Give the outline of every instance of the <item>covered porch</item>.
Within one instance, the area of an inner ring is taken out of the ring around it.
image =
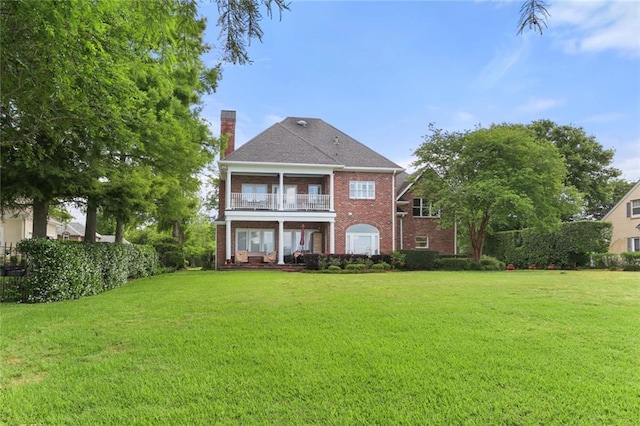
[[[229,212],[220,220],[216,221],[218,228],[218,266],[237,264],[271,264],[278,265],[295,264],[301,261],[301,255],[305,253],[320,253],[335,254],[335,213],[311,212],[303,214],[295,214],[291,212],[276,214],[269,214],[265,212]]]

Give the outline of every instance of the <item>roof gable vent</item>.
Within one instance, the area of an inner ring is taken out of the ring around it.
[[[306,127],[307,126],[307,122],[304,120],[301,120],[297,121],[297,124],[303,127]]]

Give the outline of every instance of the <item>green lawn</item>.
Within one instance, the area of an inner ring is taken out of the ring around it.
[[[640,417],[640,275],[636,273],[593,271],[444,272],[337,275],[266,272],[208,272],[190,271],[134,281],[121,288],[103,294],[74,301],[37,305],[0,305],[0,423],[13,424],[360,424],[638,424]]]

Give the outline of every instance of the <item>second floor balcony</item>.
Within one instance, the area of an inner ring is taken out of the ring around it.
[[[316,194],[285,194],[282,196],[278,194],[258,193],[231,193],[229,210],[255,210],[278,211],[330,211],[330,195]]]

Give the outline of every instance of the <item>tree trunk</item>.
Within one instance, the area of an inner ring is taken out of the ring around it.
[[[479,226],[476,227],[475,223],[469,223],[471,240],[473,260],[477,263],[480,263],[482,257],[483,251],[484,242],[489,221],[489,216],[485,213]]]
[[[180,243],[182,245],[184,245],[184,236],[182,231],[181,226],[179,221],[176,220],[172,222],[172,236],[177,239]]]
[[[124,237],[124,222],[121,218],[116,220],[115,239],[115,243],[123,243]]]
[[[84,242],[96,242],[97,222],[97,212],[98,206],[96,201],[90,196],[87,201],[87,207],[86,220]]]
[[[49,205],[49,201],[34,199],[33,204],[33,217],[32,234],[32,238],[43,238],[47,237],[48,213]]]

